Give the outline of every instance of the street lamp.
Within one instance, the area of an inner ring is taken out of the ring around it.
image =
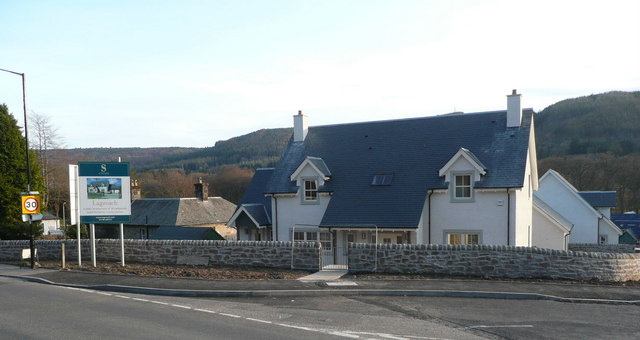
[[[25,79],[25,74],[16,72],[9,70],[4,69],[0,69],[0,71],[6,72],[21,76],[22,80],[22,92],[24,119],[24,124],[25,140],[26,144],[25,148],[26,156],[27,186],[27,193],[31,192],[31,180],[30,157],[29,151],[28,132],[28,127],[26,104]],[[35,249],[34,239],[31,216],[29,216],[30,249],[31,255],[31,269],[35,269],[35,261],[34,257]]]

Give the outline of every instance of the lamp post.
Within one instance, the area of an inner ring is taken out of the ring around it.
[[[66,201],[63,201],[63,230],[65,233],[66,236]]]
[[[30,157],[29,151],[28,132],[28,126],[26,104],[25,78],[25,74],[16,72],[9,70],[4,69],[0,69],[0,71],[6,72],[21,76],[22,82],[22,92],[24,120],[24,126],[25,138],[26,146],[25,144],[26,160],[27,184],[27,193],[31,192],[31,180]],[[35,249],[32,221],[31,215],[29,215],[29,231],[30,237],[31,269],[35,269],[35,261],[34,257]]]

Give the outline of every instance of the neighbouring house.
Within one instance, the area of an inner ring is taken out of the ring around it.
[[[514,91],[507,99],[507,110],[475,113],[458,113],[429,117],[308,127],[307,118],[300,112],[294,116],[294,133],[276,167],[255,177],[250,186],[252,192],[238,209],[230,225],[247,216],[252,223],[242,223],[249,228],[259,228],[261,223],[247,207],[261,204],[266,207],[258,189],[271,200],[271,213],[269,217],[273,240],[318,241],[325,251],[336,259],[348,243],[473,244],[513,245],[565,249],[565,237],[569,229],[567,221],[554,218],[552,209],[537,209],[546,222],[534,229],[533,213],[534,205],[533,192],[538,189],[537,160],[532,109],[521,109],[521,96]],[[552,234],[554,239],[546,241],[537,234]]]
[[[265,188],[273,173],[274,168],[258,168],[251,181],[245,190],[237,208],[227,225],[228,226],[237,230],[237,240],[255,240],[262,241],[272,240],[272,228],[271,215],[272,211],[271,198],[264,195]]]
[[[234,204],[220,197],[208,197],[208,184],[200,182],[195,184],[195,198],[141,198],[133,200],[131,204],[131,221],[124,224],[125,239],[169,239],[166,237],[175,237],[172,239],[194,239],[198,240],[215,239],[236,240],[236,229],[227,227],[227,223],[236,208]],[[96,238],[119,238],[119,233],[117,225],[111,224],[96,225]],[[198,232],[193,229],[201,228]]]
[[[192,227],[170,226],[160,226],[153,231],[148,239],[159,240],[225,240],[214,228],[200,228]]]
[[[619,243],[626,244],[640,244],[640,215],[633,212],[629,212],[622,214],[611,214],[611,219],[624,233],[619,237]]]
[[[610,220],[610,209],[616,206],[616,193],[611,191],[588,191],[580,192],[556,171],[550,169],[539,179],[539,189],[535,192],[535,196],[557,212],[573,225],[569,237],[569,243],[599,244],[617,244],[622,231],[618,226]]]
[[[61,233],[60,222],[62,220],[58,217],[47,211],[42,213],[43,217],[42,218],[41,223],[43,227],[43,235],[51,235],[53,234],[57,235]]]

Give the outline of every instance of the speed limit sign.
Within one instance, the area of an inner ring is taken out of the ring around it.
[[[40,211],[40,200],[39,196],[33,195],[29,195],[27,196],[22,196],[22,213],[25,214],[38,214]]]

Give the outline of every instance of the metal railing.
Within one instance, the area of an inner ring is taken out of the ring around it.
[[[338,247],[327,249],[320,247],[319,249],[320,253],[321,265],[321,269],[348,269],[348,246]]]

